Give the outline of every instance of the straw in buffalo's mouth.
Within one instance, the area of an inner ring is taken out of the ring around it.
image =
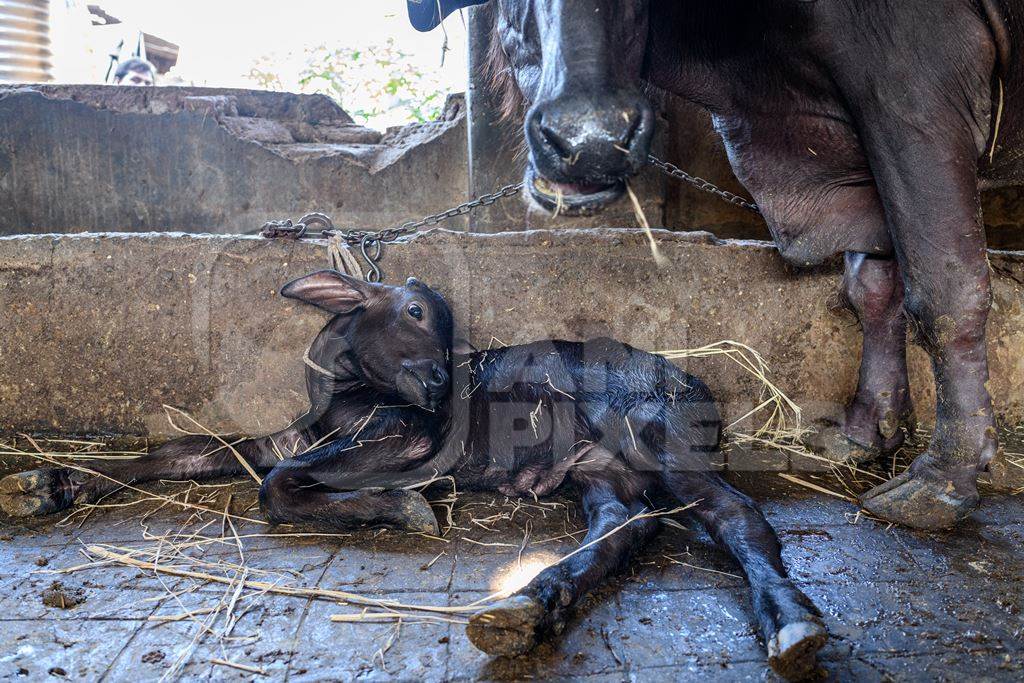
[[[533,181],[534,187],[543,194],[554,198],[561,197],[586,196],[599,193],[612,187],[612,184],[583,183],[564,183],[547,180],[536,176]]]

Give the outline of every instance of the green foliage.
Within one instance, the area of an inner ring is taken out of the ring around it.
[[[386,115],[392,120],[425,122],[437,118],[444,104],[445,94],[439,79],[433,74],[424,72],[415,65],[410,54],[397,47],[391,38],[385,44],[355,48],[329,48],[322,45],[305,51],[304,64],[297,77],[300,92],[327,94],[337,100],[353,118],[365,122]],[[264,56],[247,74],[262,89],[283,90],[281,77],[273,71],[273,60]]]

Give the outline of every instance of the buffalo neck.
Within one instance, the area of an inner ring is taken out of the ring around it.
[[[795,49],[810,31],[809,10],[798,3],[752,3],[745,0],[654,0],[651,4],[648,38],[643,77],[650,85],[698,104],[714,113],[722,113],[733,107],[737,99],[744,100],[747,89],[763,90],[765,84],[775,81],[770,72],[780,67],[781,55],[775,54],[774,47],[782,41]]]

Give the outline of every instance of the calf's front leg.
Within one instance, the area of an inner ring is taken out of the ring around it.
[[[0,509],[12,516],[28,516],[49,514],[65,509],[76,503],[92,503],[124,485],[162,479],[177,480],[200,480],[218,476],[245,474],[246,468],[239,459],[243,459],[253,471],[265,472],[276,464],[280,457],[288,457],[292,451],[306,448],[306,437],[298,430],[289,428],[271,436],[243,440],[228,447],[218,439],[205,436],[188,436],[172,440],[138,458],[123,461],[103,462],[90,466],[97,474],[70,467],[49,467],[9,475],[0,480]]]
[[[366,442],[347,436],[281,462],[264,478],[259,494],[261,508],[272,523],[304,523],[333,528],[349,528],[366,524],[434,534],[438,533],[437,521],[428,501],[417,491],[407,488],[442,473],[431,469],[429,464],[416,466],[431,451],[415,435],[407,440],[381,440],[374,438],[376,425],[365,428]]]
[[[362,525],[380,526],[414,532],[422,532],[436,535],[439,531],[436,518],[429,503],[421,493],[413,490],[366,487],[350,491],[339,491],[328,488],[303,472],[303,468],[281,464],[265,478],[259,493],[260,507],[271,523],[302,523],[337,529],[347,529]]]

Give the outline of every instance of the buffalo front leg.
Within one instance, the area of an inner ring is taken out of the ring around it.
[[[906,355],[906,322],[903,310],[903,286],[895,260],[872,257],[862,253],[847,252],[842,286],[845,302],[860,323],[863,340],[858,386],[854,398],[846,408],[841,429],[822,434],[823,453],[837,462],[866,462],[895,451],[904,441],[906,432],[913,432],[915,420],[909,389]]]
[[[638,501],[628,506],[619,499],[610,485],[596,482],[584,491],[583,503],[588,520],[588,530],[581,551],[562,561],[543,570],[529,584],[514,595],[485,608],[473,615],[467,628],[467,636],[477,648],[489,654],[510,656],[526,653],[544,637],[561,633],[573,607],[581,598],[626,564],[630,557],[649,540],[658,529],[658,520],[650,518],[636,520],[615,533],[608,534],[628,521],[631,516],[644,508]]]
[[[906,294],[906,308],[916,326],[921,342],[930,354],[936,387],[936,427],[927,451],[919,456],[904,473],[862,495],[861,503],[868,512],[887,520],[922,529],[947,528],[970,513],[979,503],[976,479],[996,453],[997,445],[993,408],[987,388],[988,372],[984,331],[991,297],[984,234],[979,223],[967,229],[931,235],[918,234],[904,225],[901,248]]]

